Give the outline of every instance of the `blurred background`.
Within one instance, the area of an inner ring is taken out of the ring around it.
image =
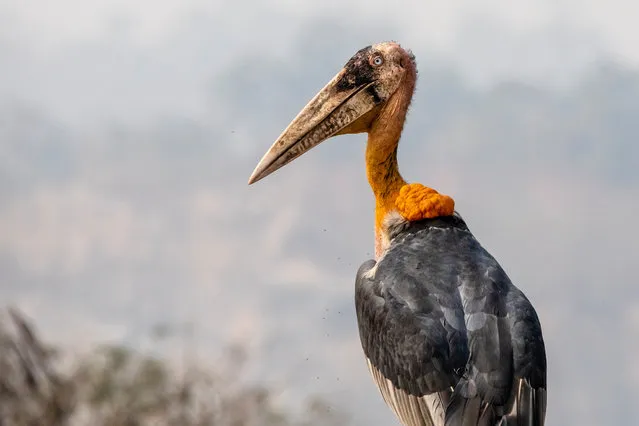
[[[1,321],[0,406],[18,425],[52,412],[81,424],[188,424],[203,424],[236,425],[341,424],[376,426],[397,424],[370,379],[360,347],[353,304],[354,277],[359,264],[373,256],[373,199],[363,171],[364,135],[332,139],[265,180],[248,188],[246,181],[260,157],[299,110],[358,49],[378,41],[397,40],[416,54],[419,71],[418,86],[398,155],[404,178],[427,184],[455,198],[457,208],[473,232],[536,306],[543,325],[549,361],[548,425],[638,424],[639,284],[636,277],[639,199],[639,3],[630,0],[423,2],[401,1],[264,1],[72,0],[44,1],[0,0],[0,303],[16,308]],[[38,396],[26,405],[24,392]]]

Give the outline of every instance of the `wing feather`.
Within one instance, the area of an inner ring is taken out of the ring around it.
[[[444,397],[438,393],[417,397],[395,387],[391,381],[383,376],[379,370],[373,366],[371,362],[367,358],[367,363],[372,376],[384,400],[391,408],[402,423],[407,426],[443,426],[445,412],[443,403]]]
[[[459,217],[420,222],[404,227],[393,235],[389,248],[379,262],[369,261],[360,266],[356,283],[356,304],[360,337],[372,376],[384,400],[405,426],[543,426],[546,408],[546,364],[544,344],[538,319],[532,305],[512,283],[496,261],[476,240]]]

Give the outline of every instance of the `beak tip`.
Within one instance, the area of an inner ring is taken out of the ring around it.
[[[262,162],[260,162],[251,175],[248,181],[248,185],[251,185],[262,179],[265,176]]]

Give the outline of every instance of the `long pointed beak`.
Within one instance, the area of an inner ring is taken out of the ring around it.
[[[346,71],[342,70],[307,104],[283,132],[266,153],[256,167],[248,181],[249,185],[262,179],[287,164],[330,137],[335,135],[347,126],[368,112],[376,106],[375,100],[377,96],[374,91],[366,91],[375,81],[367,82],[357,85],[345,83]]]

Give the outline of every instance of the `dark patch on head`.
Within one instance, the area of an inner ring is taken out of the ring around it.
[[[339,91],[344,91],[351,90],[369,83],[373,81],[374,73],[373,67],[369,64],[369,57],[372,50],[372,46],[367,46],[356,53],[344,66],[345,72],[342,78],[337,83],[335,87]]]

